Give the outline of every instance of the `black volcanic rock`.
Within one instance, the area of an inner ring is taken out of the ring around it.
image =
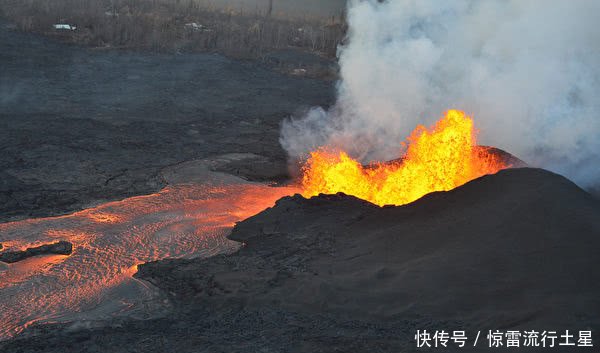
[[[21,251],[5,251],[0,253],[0,261],[7,263],[13,263],[24,260],[30,257],[42,255],[56,254],[59,255],[70,255],[72,252],[72,243],[65,241],[61,241],[54,243],[50,244],[46,244]]]
[[[528,167],[527,163],[526,163],[517,157],[501,149],[492,146],[488,146],[478,145],[476,147],[478,153],[486,153],[496,157],[506,165],[512,168],[521,168]]]
[[[236,225],[230,238],[245,244],[237,253],[204,259],[167,260],[141,265],[137,277],[153,283],[169,296],[177,309],[170,317],[158,320],[120,322],[118,326],[77,331],[43,328],[41,335],[19,338],[0,345],[0,350],[18,349],[24,352],[56,352],[60,350],[161,352],[168,344],[169,350],[180,352],[210,352],[225,351],[248,352],[416,352],[414,337],[416,330],[466,330],[471,342],[479,329],[484,337],[488,330],[586,330],[600,326],[600,202],[567,179],[544,170],[524,168],[506,170],[474,180],[452,191],[432,193],[408,205],[382,208],[347,195],[323,195],[306,200],[298,195],[281,199],[275,206]],[[537,351],[529,347],[519,347],[518,352]]]
[[[220,299],[243,298],[247,305],[263,307],[275,302],[298,311],[331,312],[379,321],[396,317],[420,317],[424,315],[440,320],[461,321],[468,325],[484,324],[491,327],[538,327],[549,324],[559,327],[576,327],[598,321],[600,310],[600,273],[598,269],[600,249],[600,204],[588,194],[563,177],[543,170],[523,168],[507,170],[477,179],[453,191],[433,193],[407,206],[380,208],[364,201],[346,195],[324,195],[307,200],[299,196],[280,199],[276,206],[238,224],[229,237],[246,245],[235,255],[199,261],[197,266],[179,266],[177,261],[151,264],[140,267],[139,277],[146,278],[180,298],[205,298],[208,288],[214,288]]]
[[[238,60],[208,53],[182,53],[175,55],[158,55],[146,51],[93,50],[48,39],[38,35],[9,29],[0,17],[0,222],[69,213],[106,201],[155,192],[166,186],[161,174],[163,169],[183,162],[237,152],[253,153],[258,157],[253,161],[239,161],[223,169],[252,180],[280,180],[287,177],[286,154],[279,142],[280,121],[303,107],[328,106],[335,100],[335,82],[279,73],[261,61]],[[304,53],[302,60],[314,56],[313,60],[323,61],[320,56]]]

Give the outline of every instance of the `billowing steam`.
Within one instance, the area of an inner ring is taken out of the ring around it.
[[[355,1],[350,1],[348,13],[349,29],[348,44],[340,49],[339,60],[341,71],[337,103],[327,111],[315,107],[303,116],[287,120],[282,125],[281,142],[293,161],[321,144],[341,148],[363,161],[397,158],[402,149],[401,143],[417,123],[430,124],[449,108],[461,109],[473,116],[480,131],[479,142],[504,149],[535,165],[562,173],[583,185],[597,184],[600,179],[600,32],[597,22],[600,6],[598,1],[436,1]]]

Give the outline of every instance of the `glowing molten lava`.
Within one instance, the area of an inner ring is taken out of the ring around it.
[[[158,193],[111,202],[63,216],[25,220],[0,224],[0,242],[4,247],[18,250],[62,240],[72,242],[74,250],[70,256],[54,255],[35,257],[13,264],[0,263],[0,341],[10,338],[35,323],[74,321],[92,322],[109,317],[122,315],[145,316],[160,313],[163,303],[152,288],[132,277],[140,263],[167,258],[205,257],[234,251],[239,246],[225,237],[234,224],[272,206],[278,198],[294,194],[298,189],[291,187],[271,187],[264,185],[240,181],[226,183],[208,184],[188,183],[169,185]]]
[[[376,163],[365,167],[342,151],[335,152],[322,148],[312,152],[303,169],[302,185],[304,197],[311,197],[320,194],[334,194],[340,192],[366,200],[378,205],[400,205],[409,203],[431,192],[450,190],[482,175],[494,173],[507,166],[500,158],[477,146],[475,133],[472,119],[460,111],[450,110],[432,127],[428,129],[423,126],[418,126],[407,139],[408,146],[405,154],[401,159],[386,163]]]

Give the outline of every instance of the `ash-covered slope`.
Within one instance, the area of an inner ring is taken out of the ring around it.
[[[184,302],[195,300],[199,303],[227,305],[237,300],[248,308],[283,308],[287,311],[377,323],[413,320],[416,328],[463,329],[475,330],[504,329],[578,330],[598,326],[600,310],[600,203],[564,177],[543,170],[523,168],[507,170],[475,180],[453,191],[431,194],[408,206],[380,208],[349,196],[322,196],[307,200],[299,196],[282,199],[272,208],[237,225],[229,238],[247,244],[237,255],[198,262],[164,262],[143,266],[139,275],[167,290]],[[397,344],[407,343],[406,337],[398,336]],[[269,329],[258,325],[253,330]]]
[[[237,254],[206,259],[162,261],[141,266],[137,276],[153,283],[169,294],[179,309],[170,319],[121,323],[119,327],[50,334],[10,342],[4,348],[25,347],[29,350],[53,351],[60,347],[120,351],[161,351],[156,342],[166,342],[169,349],[179,352],[243,351],[330,352],[395,352],[416,350],[413,337],[417,329],[464,330],[474,336],[477,330],[581,330],[597,328],[600,323],[600,202],[564,178],[544,170],[523,168],[507,170],[480,178],[452,191],[431,194],[407,206],[381,208],[346,195],[320,196],[307,200],[299,196],[283,198],[275,206],[237,225],[229,237],[246,244]]]
[[[431,194],[408,206],[380,208],[346,195],[322,196],[307,200],[299,196],[284,198],[274,207],[237,225],[229,238],[247,244],[237,255],[205,261],[199,268],[179,268],[176,262],[143,266],[139,275],[182,297],[203,297],[212,291],[222,300],[241,297],[250,305],[282,305],[296,310],[335,313],[379,320],[400,316],[404,318],[426,316],[436,320],[456,320],[474,328],[532,327],[565,327],[574,329],[598,319],[600,311],[600,205],[596,200],[563,177],[543,170],[525,168],[508,170],[478,179],[450,192]],[[162,276],[170,267],[172,271],[169,276]],[[195,280],[181,280],[191,275]]]

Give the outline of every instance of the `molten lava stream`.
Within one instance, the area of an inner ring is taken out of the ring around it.
[[[185,184],[168,187],[156,194],[131,198],[106,204],[65,216],[22,221],[0,224],[0,242],[14,249],[63,240],[72,242],[75,248],[71,256],[49,256],[34,258],[10,265],[0,264],[0,339],[8,338],[37,322],[103,319],[124,311],[129,315],[148,315],[148,311],[159,311],[161,307],[152,289],[131,277],[140,263],[166,258],[204,256],[235,250],[237,245],[224,237],[234,224],[273,205],[275,200],[298,191],[290,187],[270,187],[258,184],[240,183],[216,187],[196,184]]]
[[[491,153],[486,149],[478,147],[472,119],[460,111],[450,110],[430,130],[419,125],[408,138],[406,152],[400,159],[386,163],[382,162],[374,163],[366,167],[350,157],[345,152],[322,148],[312,152],[303,168],[302,187],[302,196],[309,197],[321,194],[334,194],[340,192],[366,200],[378,205],[401,205],[409,203],[431,192],[450,190],[483,175],[495,173],[501,169],[508,167],[501,158]]]

